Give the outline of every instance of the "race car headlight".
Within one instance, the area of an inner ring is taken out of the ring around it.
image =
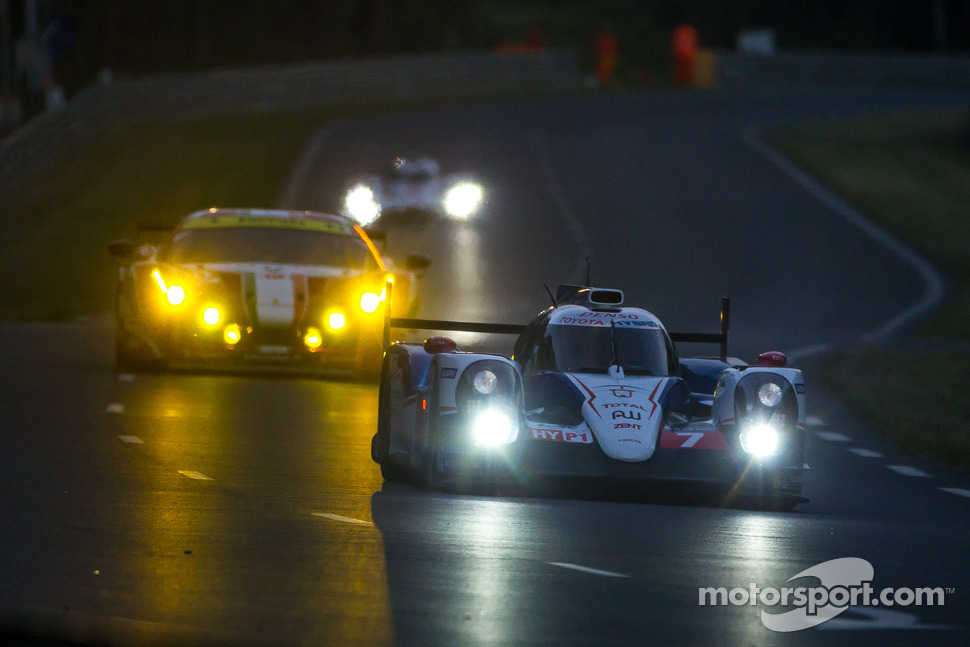
[[[783,396],[783,392],[780,386],[773,382],[765,382],[758,390],[758,399],[765,407],[773,408],[781,402]]]
[[[376,311],[380,305],[381,301],[383,300],[381,296],[373,292],[365,292],[360,299],[360,308],[366,313],[372,313]]]
[[[154,269],[152,275],[162,293],[165,294],[169,303],[174,306],[180,305],[185,300],[185,291],[180,285],[167,285],[159,270]]]
[[[490,408],[477,412],[471,423],[471,434],[476,444],[486,446],[493,446],[513,442],[517,434],[517,427],[510,412],[495,408]]]
[[[492,360],[481,360],[472,363],[465,368],[460,377],[456,390],[456,401],[460,410],[474,403],[480,407],[491,406],[496,406],[500,403],[504,406],[510,406],[520,391],[519,378],[516,372],[510,365],[500,361]]]
[[[202,316],[204,323],[210,326],[214,326],[219,323],[220,318],[220,314],[218,308],[210,307],[205,309]]]
[[[185,291],[180,285],[171,285],[166,291],[166,296],[169,303],[174,306],[180,305],[185,300]]]
[[[306,347],[312,349],[319,348],[322,344],[322,336],[320,330],[312,326],[307,329],[303,340]]]
[[[376,200],[373,192],[369,187],[362,185],[358,185],[351,189],[347,194],[344,201],[344,209],[347,215],[357,221],[360,225],[365,226],[375,221],[380,214],[380,205]]]
[[[446,213],[450,216],[457,219],[464,219],[469,217],[478,209],[483,197],[483,191],[481,186],[472,182],[461,182],[450,188],[446,193],[443,200],[443,206]]]
[[[739,439],[742,449],[749,454],[757,458],[772,456],[778,452],[780,442],[779,433],[775,427],[769,424],[763,423],[761,424],[755,424],[742,429]]]
[[[736,418],[754,423],[761,423],[779,419],[798,420],[798,405],[795,391],[790,382],[782,376],[773,372],[757,371],[743,376],[737,384],[734,397]]]
[[[483,395],[487,395],[491,393],[495,390],[498,380],[495,374],[491,371],[486,369],[476,373],[473,379],[473,386],[476,391]]]
[[[329,327],[334,330],[338,330],[344,328],[346,321],[344,314],[340,312],[332,312],[328,317],[327,322]]]
[[[231,345],[237,344],[241,338],[241,333],[240,326],[235,323],[225,326],[223,333],[223,338],[226,344]]]

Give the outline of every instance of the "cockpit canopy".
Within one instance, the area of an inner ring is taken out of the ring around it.
[[[589,310],[580,306],[562,306],[548,312],[530,325],[516,343],[515,356],[524,372],[549,371],[584,373],[605,373],[613,363],[619,365],[627,375],[641,375],[664,376],[679,374],[679,365],[675,350],[665,330],[649,312],[632,308],[619,308],[606,311]]]

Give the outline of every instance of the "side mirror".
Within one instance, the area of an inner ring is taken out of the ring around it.
[[[132,255],[134,251],[134,246],[130,240],[117,240],[108,244],[107,248],[110,254],[117,259],[122,260],[126,259]]]
[[[415,272],[419,272],[427,269],[431,262],[429,258],[419,255],[408,255],[405,260],[405,267],[408,271]]]

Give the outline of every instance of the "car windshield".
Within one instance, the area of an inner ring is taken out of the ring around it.
[[[365,270],[378,270],[377,261],[362,240],[354,236],[296,229],[261,227],[220,227],[204,229],[189,229],[181,231],[164,248],[161,255],[162,260],[177,264],[222,263],[259,263],[331,266]]]
[[[633,328],[619,325],[615,328],[567,325],[549,325],[547,331],[547,343],[551,341],[555,370],[567,372],[606,372],[613,361],[613,345],[615,340],[617,362],[626,373],[664,376],[670,373],[670,355],[666,337],[660,328]]]

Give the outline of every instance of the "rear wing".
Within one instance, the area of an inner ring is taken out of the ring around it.
[[[390,307],[385,307],[383,346],[386,350],[390,343],[390,328],[399,328],[453,331],[498,334],[520,334],[527,326],[519,324],[486,323],[392,317],[390,313]],[[722,296],[720,319],[720,333],[700,333],[668,332],[672,342],[719,344],[721,361],[727,361],[727,345],[730,316],[730,299]],[[386,296],[388,304],[390,303],[393,283],[389,281],[386,286]]]

